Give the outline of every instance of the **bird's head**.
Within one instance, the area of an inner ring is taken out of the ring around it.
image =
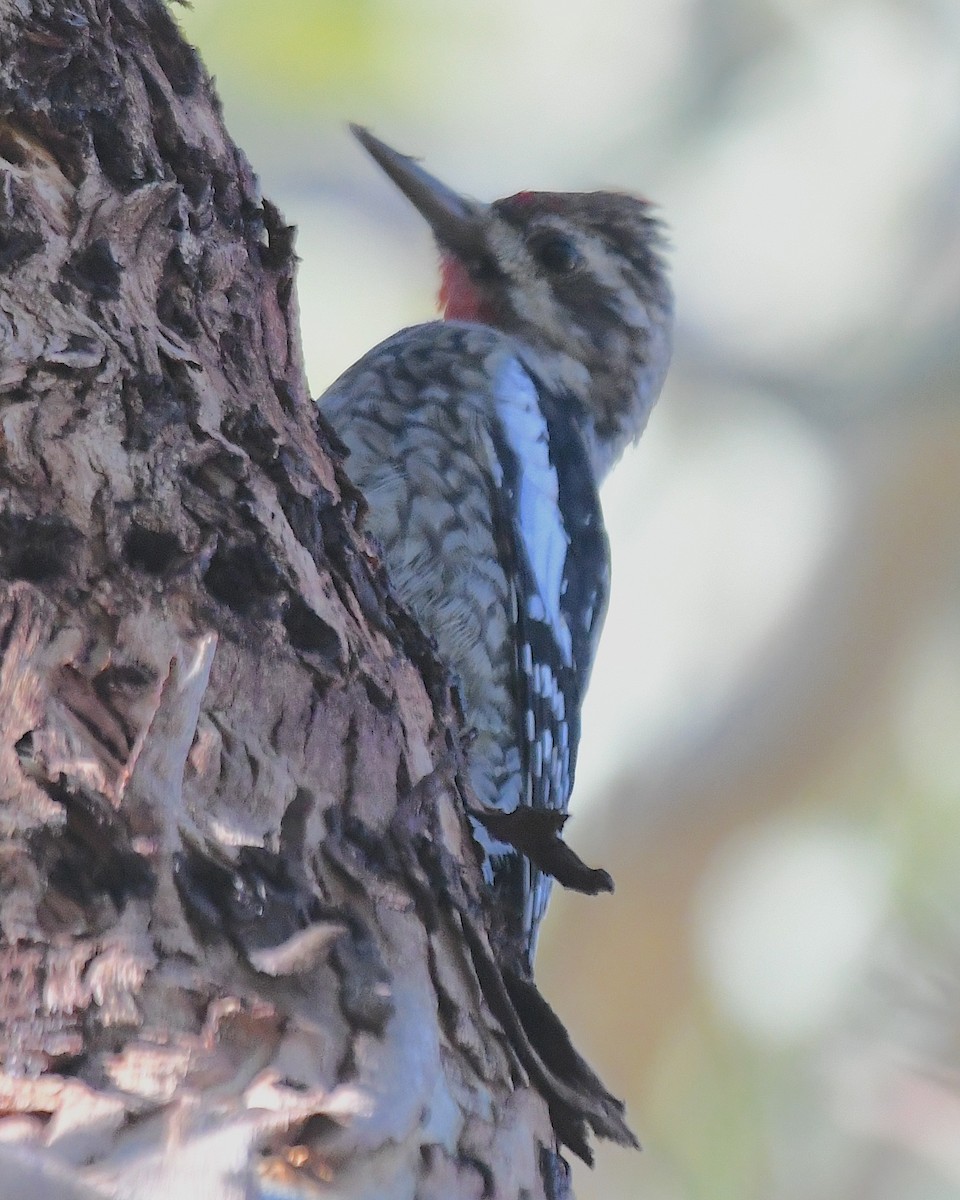
[[[523,192],[487,205],[461,196],[425,171],[415,160],[400,154],[360,127],[351,127],[369,153],[429,223],[441,253],[440,303],[445,317],[489,324],[514,336],[531,366],[550,386],[568,393],[582,410],[582,428],[598,479],[641,432],[660,390],[669,363],[673,301],[661,255],[661,229],[646,201],[616,192],[567,193]]]

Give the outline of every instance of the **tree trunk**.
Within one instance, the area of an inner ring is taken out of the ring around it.
[[[415,625],[391,600],[377,561],[356,525],[364,506],[336,463],[336,445],[306,393],[297,325],[292,237],[224,130],[208,77],[156,0],[0,0],[0,1049],[0,1197],[235,1197],[321,1193],[347,1197],[560,1197],[568,1191],[558,1140],[587,1156],[587,1130],[629,1141],[619,1107],[585,1066],[532,986],[503,976],[487,933],[479,870],[457,783],[458,732],[447,678]]]

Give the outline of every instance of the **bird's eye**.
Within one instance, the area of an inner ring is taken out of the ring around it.
[[[554,274],[567,274],[576,269],[582,261],[582,255],[573,241],[563,235],[552,235],[537,240],[531,248],[536,261],[548,271]]]

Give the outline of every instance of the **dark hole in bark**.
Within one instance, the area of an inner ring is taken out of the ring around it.
[[[248,614],[264,596],[275,594],[283,584],[280,569],[265,550],[253,544],[238,544],[217,549],[204,578],[205,584],[212,595],[240,615]]]
[[[48,783],[44,785],[51,798],[63,806],[66,814],[66,825],[60,830],[42,830],[32,843],[34,858],[45,867],[49,885],[85,908],[91,906],[99,896],[107,895],[119,913],[130,899],[146,900],[152,896],[156,887],[156,877],[150,862],[131,847],[129,832],[121,815],[114,812],[102,798],[62,783]]]
[[[68,269],[69,276],[76,285],[99,299],[115,299],[119,294],[121,270],[113,255],[109,242],[106,238],[102,237],[97,239],[74,257]]]
[[[124,544],[124,558],[131,567],[155,575],[163,575],[182,553],[182,549],[176,536],[166,531],[154,531],[133,523],[128,531]]]
[[[143,692],[155,684],[159,675],[156,669],[144,663],[133,662],[108,666],[93,678],[92,684],[94,691],[105,703],[109,703],[120,693],[130,696]]]
[[[284,616],[283,621],[292,645],[302,652],[317,653],[328,659],[338,657],[340,644],[336,631],[311,610],[300,598],[294,596]]]
[[[121,191],[127,193],[142,180],[142,169],[121,125],[111,116],[102,112],[91,111],[86,114],[86,122],[90,130],[95,153],[105,176]]]
[[[51,580],[66,574],[74,564],[75,556],[71,551],[82,535],[71,525],[61,519],[44,516],[33,518],[17,514],[0,515],[0,566],[7,577],[36,583]]]
[[[34,231],[0,230],[0,271],[7,271],[23,262],[41,248],[44,243],[41,235]]]

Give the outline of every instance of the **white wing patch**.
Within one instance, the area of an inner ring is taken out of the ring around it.
[[[547,425],[539,405],[535,384],[516,359],[509,359],[498,379],[496,389],[496,407],[507,442],[515,456],[519,472],[517,504],[519,532],[523,540],[523,547],[538,587],[538,593],[529,599],[528,616],[549,625],[566,664],[573,662],[571,634],[561,610],[561,599],[569,538],[563,524],[558,503],[559,486],[557,474],[549,458]]]

